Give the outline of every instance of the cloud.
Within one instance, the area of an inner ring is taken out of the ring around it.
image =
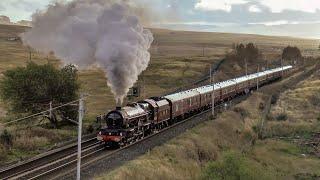
[[[247,24],[254,25],[259,25],[272,26],[287,25],[300,24],[299,22],[295,21],[279,20],[277,21],[261,22],[253,23],[249,23]]]
[[[313,13],[317,12],[317,10],[320,10],[320,1],[318,0],[199,0],[195,5],[195,9],[199,10],[210,11],[215,11],[220,10],[224,11],[229,12],[231,11],[234,5],[248,4],[252,3],[261,5],[267,7],[271,12],[275,13],[279,13],[284,11],[287,10],[299,11]],[[250,12],[256,12],[262,10],[255,5],[250,7]]]
[[[283,20],[279,20],[277,21],[271,21],[263,22],[247,23],[250,25],[259,25],[272,26],[289,25],[305,25],[320,24],[320,21],[291,21]]]
[[[185,27],[189,30],[201,30],[205,29],[210,30],[217,30],[211,26],[216,26],[220,28],[219,30],[225,29],[226,31],[230,31],[230,24],[236,24],[242,27],[243,33],[248,25],[256,31],[253,32],[259,32],[258,29],[263,32],[263,28],[278,27],[277,24],[288,25],[294,25],[299,26],[294,22],[299,22],[302,27],[306,25],[300,22],[307,22],[314,23],[320,20],[320,0],[133,0],[139,2],[149,7],[151,12],[155,14],[162,14],[163,17],[159,18],[149,17],[153,23],[164,24],[169,22],[177,24],[174,26]],[[14,21],[18,21],[22,19],[30,20],[32,13],[38,9],[42,9],[49,4],[53,0],[0,0],[0,15],[2,14],[10,17]],[[1,6],[2,6],[6,9],[1,12]],[[314,29],[308,30],[306,27],[305,31],[313,31]],[[293,32],[288,30],[288,35]],[[260,28],[254,28],[250,26],[259,27]],[[57,0],[61,2],[66,0]]]
[[[202,23],[203,25],[181,24],[174,24],[164,25],[161,27],[170,29],[181,30],[199,31],[208,32],[227,32],[231,33],[252,34],[256,34],[267,35],[276,36],[274,35],[281,36],[289,36],[305,38],[316,38],[320,39],[320,32],[317,30],[320,29],[320,23],[312,24],[283,24],[268,26],[261,23],[261,24],[232,25],[233,26],[221,26],[211,25],[209,22],[207,25]]]
[[[263,11],[256,5],[251,5],[248,10],[250,11],[248,12],[259,13]]]
[[[7,9],[2,5],[0,3],[0,12],[3,11],[5,11]]]
[[[10,2],[10,5],[15,8],[18,9],[22,10],[23,11],[29,11],[33,12],[34,11],[40,6],[39,2],[28,0],[24,0],[16,1],[18,0],[14,0]]]
[[[273,13],[277,13],[282,12],[286,10],[302,11],[305,12],[314,13],[318,10],[320,9],[320,1],[318,0],[260,0],[259,3],[270,8]]]
[[[245,4],[249,2],[246,0],[201,0],[195,4],[195,9],[209,11],[213,11],[220,10],[230,12],[232,8],[233,5],[241,4]]]
[[[52,1],[50,0],[3,0],[1,1],[0,2],[0,10],[2,15],[4,15],[9,16],[12,20],[16,22],[20,20],[29,20],[31,19],[31,15],[37,10],[39,10],[44,8]],[[3,10],[1,10],[1,7],[3,7]]]

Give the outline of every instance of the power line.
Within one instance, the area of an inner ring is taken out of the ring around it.
[[[21,118],[11,121],[3,123],[4,126],[14,123],[22,121],[26,119],[27,119],[41,115],[43,115],[45,113],[50,113],[52,111],[60,108],[63,107],[70,105],[72,105],[72,104],[80,101],[80,99],[76,99],[78,100],[72,101],[70,102],[53,108],[51,108],[48,110],[44,111],[34,114]],[[86,97],[90,96],[88,95],[86,96],[84,97]]]

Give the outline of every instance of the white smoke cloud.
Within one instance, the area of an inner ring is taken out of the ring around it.
[[[123,99],[137,80],[140,73],[147,68],[150,60],[150,54],[148,51],[153,40],[153,36],[151,32],[143,27],[138,18],[134,12],[138,9],[125,1],[119,0],[108,1],[100,0],[77,0],[69,3],[58,3],[49,6],[46,11],[34,14],[32,24],[33,28],[28,32],[22,35],[23,42],[32,47],[45,53],[54,52],[56,56],[65,62],[75,64],[83,68],[93,65],[97,65],[104,69],[107,79],[107,83],[115,96],[117,103],[122,103]]]

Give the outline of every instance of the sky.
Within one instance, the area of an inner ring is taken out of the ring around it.
[[[152,25],[156,27],[182,30],[205,31],[222,32],[243,33],[271,35],[292,36],[310,38],[320,38],[320,0],[131,0],[134,1],[140,1],[147,4],[151,7],[153,12],[158,12],[158,14],[169,14],[175,18],[167,17],[159,21],[153,21]],[[52,0],[0,0],[0,14],[8,16],[14,21],[18,21],[23,19],[27,20],[31,20],[31,16],[35,11],[44,9]]]

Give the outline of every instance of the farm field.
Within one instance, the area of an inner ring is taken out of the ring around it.
[[[151,61],[149,67],[141,76],[138,83],[143,86],[140,99],[147,97],[161,95],[193,82],[208,73],[210,65],[218,62],[231,50],[234,43],[247,43],[252,42],[256,44],[264,55],[265,59],[268,59],[270,63],[279,59],[282,49],[288,45],[293,45],[297,46],[301,49],[304,56],[318,56],[320,52],[317,49],[319,42],[318,40],[293,38],[289,37],[278,37],[238,34],[216,33],[208,33],[162,30],[164,29],[151,29],[154,34],[155,40],[151,49]],[[8,128],[15,138],[13,148],[8,151],[3,147],[0,147],[0,151],[5,153],[0,153],[3,157],[0,161],[11,161],[37,154],[55,146],[59,142],[69,139],[75,136],[76,127],[68,127],[58,130],[49,130],[45,128],[38,127],[27,129],[24,127],[31,123],[24,122]],[[85,127],[94,123],[96,116],[104,113],[115,107],[115,102],[112,94],[107,86],[105,77],[103,71],[93,67],[93,68],[85,70],[80,70],[79,76],[82,92],[86,93],[90,95],[85,102],[86,108]],[[14,37],[26,31],[27,27],[6,25],[0,25],[0,73],[12,68],[25,65],[29,61],[30,51],[28,47],[22,45],[21,41],[8,41],[8,37]],[[244,74],[243,66],[243,62],[226,62],[222,66],[217,78],[219,80],[233,77],[237,75]],[[40,64],[51,63],[60,66],[61,62],[52,56],[47,56],[32,50],[31,57],[32,61]],[[10,120],[15,119],[16,115],[12,114],[4,103],[0,101],[0,126],[3,130],[1,123]],[[249,64],[249,72],[256,71],[256,64]],[[264,63],[264,59],[259,59],[257,63]]]

